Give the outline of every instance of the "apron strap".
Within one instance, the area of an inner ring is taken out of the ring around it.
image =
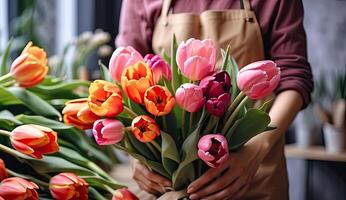
[[[161,12],[161,16],[163,20],[162,19],[163,25],[163,26],[167,26],[168,24],[168,15],[171,5],[173,1],[174,0],[163,0],[162,8]]]
[[[241,8],[242,9],[244,9],[250,11],[251,9],[251,5],[249,1],[250,0],[240,0]]]

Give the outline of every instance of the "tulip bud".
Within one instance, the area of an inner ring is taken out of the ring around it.
[[[127,189],[126,188],[122,188],[117,190],[116,189],[114,196],[113,195],[112,200],[139,200],[134,194]]]
[[[100,118],[91,111],[88,105],[88,102],[86,98],[81,98],[83,99],[77,99],[69,101],[68,101],[64,104],[66,105],[62,111],[64,120],[65,123],[68,124],[72,125],[80,129],[84,130],[92,128],[93,124],[96,120]]]
[[[216,98],[225,93],[229,93],[230,91],[231,86],[231,82],[229,74],[225,71],[221,71],[214,74],[215,75],[208,76],[202,79],[199,85],[203,90],[206,97],[208,99],[215,97]]]
[[[147,54],[144,58],[144,60],[150,67],[153,73],[154,82],[157,83],[158,83],[161,77],[163,77],[170,81],[172,78],[172,73],[170,65],[158,55],[151,54]]]
[[[108,145],[115,144],[119,142],[123,139],[124,133],[124,126],[119,120],[113,119],[102,119],[95,121],[93,129],[93,134],[96,141],[98,145]]]
[[[205,102],[205,97],[204,99],[202,88],[196,85],[189,83],[185,83],[178,88],[175,95],[177,103],[181,108],[189,112],[196,112],[203,106]]]
[[[207,101],[205,105],[206,110],[212,115],[219,117],[222,117],[223,115],[226,111],[231,101],[231,97],[230,94],[226,93],[223,94],[216,98],[214,97],[208,100]]]
[[[6,200],[39,200],[39,196],[36,190],[40,188],[34,183],[18,177],[12,177],[3,180],[0,185],[0,197],[1,197]]]
[[[102,80],[96,80],[90,85],[89,90],[89,99],[88,97],[89,107],[92,112],[99,116],[111,117],[115,117],[123,111],[122,95],[121,91],[118,87],[118,86],[112,83]]]
[[[50,192],[52,196],[55,200],[72,200],[76,199],[81,200],[87,200],[88,198],[88,183],[84,180],[73,173],[61,173],[51,178],[49,186]]]
[[[156,85],[147,89],[144,96],[144,100],[145,106],[148,112],[156,116],[160,116],[168,114],[173,108],[175,103],[175,99],[174,98],[171,94],[169,90],[165,87],[157,85]]]
[[[223,135],[219,134],[209,134],[204,136],[199,140],[198,145],[198,154],[199,158],[203,160],[207,165],[213,168],[217,168],[226,161],[229,156],[228,143],[226,139]]]
[[[1,159],[0,160],[0,181],[1,181],[8,177],[8,176],[5,165],[4,161]]]
[[[133,119],[131,126],[132,133],[133,133],[136,138],[140,141],[144,143],[153,141],[154,139],[160,135],[160,129],[155,120],[145,115],[140,115]]]
[[[109,64],[109,71],[114,80],[116,80],[119,84],[121,81],[121,77],[123,72],[128,66],[133,65],[139,61],[143,61],[143,58],[140,53],[136,51],[133,47],[129,46],[125,47],[120,47],[115,50],[112,55]]]
[[[47,62],[47,56],[45,51],[39,47],[33,46],[32,42],[29,42],[24,49],[19,57],[15,59],[11,66],[10,72],[12,76],[19,84],[22,87],[28,88],[36,85],[43,81],[48,71]]]
[[[144,95],[147,89],[152,86],[154,85],[153,77],[152,72],[150,68],[146,63],[142,62],[138,62],[135,64],[130,66],[125,69],[122,75],[121,82],[122,87],[129,98],[133,101],[139,104],[142,104],[144,100]]]
[[[270,94],[276,88],[279,83],[280,77],[280,70],[274,62],[269,60],[263,60],[265,61],[260,61],[252,63],[246,66],[239,71],[237,78],[237,82],[238,88],[242,91],[249,97],[254,100],[262,99]]]
[[[212,40],[208,39],[203,41],[192,38],[182,43],[178,47],[177,51],[176,60],[177,64],[183,75],[192,80],[200,80],[206,76],[210,73],[214,71],[215,66],[216,62],[216,48]]]
[[[13,130],[10,135],[10,140],[13,147],[18,151],[25,154],[38,159],[41,159],[43,154],[51,154],[56,152],[59,150],[59,146],[57,142],[57,133],[49,128],[37,125],[21,125]]]

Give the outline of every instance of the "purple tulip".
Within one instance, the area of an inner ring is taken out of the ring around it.
[[[229,74],[225,71],[221,71],[209,76],[208,76],[202,79],[199,85],[203,90],[208,100],[209,99],[214,97],[216,98],[225,93],[229,93],[230,92],[231,84],[231,80]]]
[[[144,60],[150,67],[153,72],[154,78],[154,82],[157,84],[161,77],[163,77],[170,81],[172,78],[172,73],[170,65],[158,55],[151,54],[147,54],[144,58]]]
[[[228,143],[226,139],[223,135],[219,134],[209,134],[204,136],[199,140],[198,145],[198,154],[199,158],[203,160],[207,165],[213,168],[217,168],[226,161],[229,156]]]
[[[206,110],[212,115],[219,117],[223,116],[223,115],[226,111],[231,101],[231,96],[229,93],[225,93],[217,97],[213,97],[208,100],[207,101],[205,105]]]
[[[204,98],[202,89],[198,86],[190,83],[185,83],[178,88],[176,92],[175,99],[176,97],[176,103],[183,109],[189,112],[195,112],[199,110],[204,104],[205,102],[205,98]]]
[[[98,145],[108,145],[115,144],[119,142],[123,139],[124,133],[124,126],[119,120],[113,119],[101,119],[94,122],[93,130],[93,134],[96,141]]]

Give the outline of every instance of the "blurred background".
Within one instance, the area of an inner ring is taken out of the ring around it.
[[[346,63],[346,0],[303,0],[305,12],[305,25],[308,41],[308,53],[314,76],[315,88],[313,95],[313,103],[298,115],[287,136],[286,153],[290,184],[290,200],[346,200],[346,158],[345,147],[346,139],[345,135]],[[35,44],[44,48],[50,56],[49,61],[53,73],[57,75],[85,79],[94,79],[99,77],[98,64],[99,59],[107,65],[112,52],[115,48],[114,41],[118,31],[118,23],[122,0],[0,0],[0,55],[3,54],[8,44],[12,46],[10,54],[16,55],[30,39]],[[76,66],[63,71],[62,65]],[[78,74],[75,69],[79,69]]]

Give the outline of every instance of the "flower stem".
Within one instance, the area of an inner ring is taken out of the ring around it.
[[[132,119],[138,116],[139,115],[126,106],[124,106],[124,112],[129,115]]]
[[[162,116],[162,123],[164,131],[168,132],[167,131],[167,121],[166,116]]]
[[[97,200],[108,200],[100,194],[97,190],[92,187],[89,187],[90,194],[91,193],[92,193],[94,198]]]
[[[9,73],[6,74],[0,77],[0,81],[1,85],[3,83],[5,83],[9,81],[13,80],[13,78],[11,74]]]
[[[249,98],[246,96],[236,108],[229,118],[228,118],[226,123],[225,124],[224,128],[222,130],[222,134],[226,134],[231,125],[233,124],[235,119],[240,111],[247,102],[248,102]],[[227,139],[227,134],[226,137]]]
[[[102,176],[107,179],[115,183],[117,183],[117,181],[115,180],[110,176],[102,169],[97,165],[93,162],[91,162],[91,161],[87,163],[88,168],[94,171]]]
[[[190,113],[189,126],[189,130],[192,130],[194,121],[194,116],[195,116],[193,112]]]
[[[30,180],[37,184],[42,186],[45,187],[49,187],[49,184],[43,181],[37,179],[33,177],[26,175],[17,173],[9,169],[6,169],[7,173],[14,177],[19,177],[21,178]]]
[[[0,130],[0,135],[4,135],[5,136],[10,137],[10,134],[11,132],[3,130]]]
[[[11,80],[7,82],[0,84],[4,87],[9,87],[15,84],[17,82],[15,80]]]
[[[161,157],[153,146],[152,143],[148,142],[144,144],[146,144],[146,145],[150,150],[153,154],[154,156],[157,160],[158,161],[162,160],[161,159]]]
[[[227,119],[228,119],[230,115],[231,115],[234,110],[241,102],[246,96],[246,95],[241,91],[235,99],[228,108],[226,114],[224,115],[226,120]]]
[[[186,138],[186,134],[185,125],[186,112],[184,109],[182,112],[182,127],[181,125],[182,129],[182,136],[183,142]]]

